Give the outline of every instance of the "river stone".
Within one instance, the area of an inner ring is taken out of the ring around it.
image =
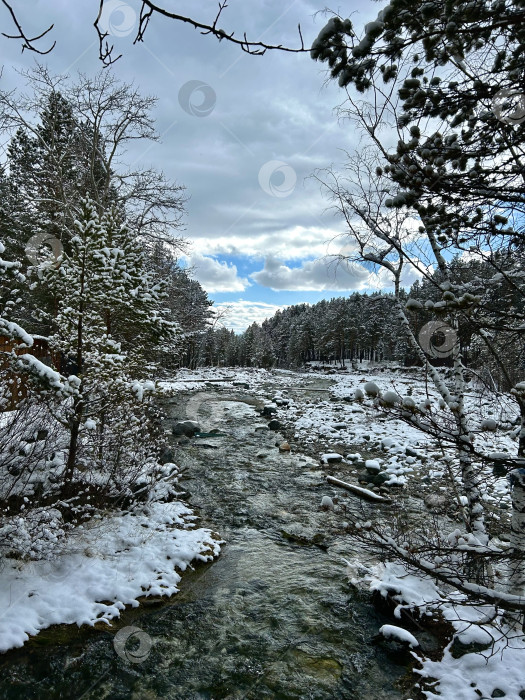
[[[290,401],[289,399],[285,398],[274,398],[273,401],[277,406],[285,406],[289,405]]]
[[[195,433],[200,432],[200,428],[199,424],[195,421],[188,420],[186,421],[180,421],[174,424],[172,428],[172,432],[174,436],[184,435],[188,437],[193,437]]]
[[[270,416],[276,413],[277,411],[277,407],[275,406],[264,406],[262,410],[262,415],[265,416]]]
[[[450,647],[451,656],[456,659],[461,657],[466,654],[483,652],[490,648],[491,644],[490,642],[470,642],[465,644],[457,637],[455,637]]]
[[[276,419],[272,419],[268,424],[268,429],[273,431],[277,431],[279,430],[281,426],[280,422]]]
[[[444,494],[440,493],[431,493],[424,497],[424,502],[425,506],[431,510],[440,509],[444,507],[448,501],[448,498]]]
[[[289,540],[298,544],[307,545],[318,545],[324,542],[324,535],[310,528],[305,527],[297,523],[292,523],[281,530],[282,536]]]
[[[279,451],[282,452],[289,452],[291,448],[290,447],[289,443],[285,441],[279,445]]]
[[[162,452],[159,458],[159,462],[162,466],[163,465],[167,463],[171,463],[175,462],[175,456],[173,450],[167,447],[165,447]]]
[[[366,469],[369,474],[377,475],[379,473],[380,469],[380,464],[375,460],[366,460],[365,465]]]
[[[330,453],[322,455],[321,459],[321,463],[328,464],[333,464],[342,462],[343,457],[339,454],[335,453]]]

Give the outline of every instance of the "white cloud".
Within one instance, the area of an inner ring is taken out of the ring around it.
[[[291,268],[272,256],[268,256],[265,261],[264,268],[250,275],[258,284],[276,290],[317,291],[332,290],[337,291],[361,289],[366,285],[370,273],[362,266],[352,263],[339,263],[335,261],[330,262],[324,259],[304,262],[301,267]]]
[[[248,279],[238,277],[236,265],[230,263],[217,261],[213,258],[194,253],[188,260],[188,265],[192,268],[191,273],[191,277],[197,280],[208,293],[227,292],[235,292],[244,291],[250,284]]]
[[[290,228],[280,228],[273,230],[275,226],[266,221],[265,230],[259,234],[251,230],[247,235],[238,235],[232,234],[215,237],[203,237],[195,238],[192,242],[192,248],[202,254],[206,253],[215,255],[238,256],[245,256],[261,258],[270,254],[281,259],[290,260],[303,260],[312,256],[321,257],[330,252],[337,252],[340,248],[340,238],[331,245],[331,241],[341,234],[340,232],[329,228],[297,226]]]
[[[266,319],[271,317],[279,310],[286,307],[267,303],[240,300],[234,302],[217,304],[213,308],[220,312],[225,312],[223,317],[220,320],[220,324],[229,329],[233,329],[237,333],[244,331],[250,325],[256,321],[259,325]]]

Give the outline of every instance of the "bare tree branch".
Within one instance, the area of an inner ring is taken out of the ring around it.
[[[46,29],[38,35],[30,38],[26,35],[11,5],[5,0],[1,0],[3,5],[7,8],[18,31],[18,35],[12,35],[2,32],[3,36],[9,39],[23,40],[22,48],[22,52],[27,49],[41,55],[49,54],[54,48],[56,44],[55,40],[48,50],[41,50],[33,44],[38,41],[48,34],[54,28],[54,24],[52,24]]]
[[[242,38],[236,37],[234,32],[229,33],[218,26],[219,21],[223,12],[228,6],[228,0],[221,0],[218,11],[212,23],[208,24],[198,21],[191,17],[173,12],[157,3],[150,0],[143,0],[140,12],[137,32],[133,44],[144,42],[144,36],[152,16],[156,14],[168,19],[188,24],[198,30],[204,35],[212,34],[220,41],[225,40],[241,47],[242,51],[252,55],[263,55],[268,50],[278,50],[293,53],[305,53],[310,50],[305,47],[300,25],[298,25],[298,32],[301,46],[295,48],[283,46],[282,44],[271,44],[259,40],[253,41],[249,39],[245,32]],[[107,40],[109,33],[100,27],[100,22],[104,8],[105,0],[100,0],[99,11],[94,24],[99,40],[99,58],[106,67],[120,59],[121,53],[116,58],[113,54],[114,46],[109,44]]]

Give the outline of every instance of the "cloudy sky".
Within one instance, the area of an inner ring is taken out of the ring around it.
[[[159,17],[153,17],[142,44],[133,45],[140,2],[133,0],[106,0],[105,23],[121,59],[111,68],[119,79],[135,83],[141,92],[159,97],[155,113],[160,142],[140,145],[128,155],[130,160],[163,170],[167,177],[185,185],[189,196],[184,233],[194,244],[187,262],[216,305],[232,307],[227,324],[239,330],[272,314],[280,306],[342,295],[354,290],[377,289],[378,277],[357,266],[345,267],[328,264],[324,256],[337,251],[337,243],[329,243],[345,228],[332,214],[312,175],[317,169],[343,163],[345,152],[358,148],[357,134],[347,124],[338,122],[335,108],[344,101],[344,93],[326,79],[324,66],[311,60],[308,54],[267,53],[261,57],[247,55],[230,43],[203,36],[190,27]],[[38,58],[55,73],[74,75],[77,70],[93,76],[100,68],[97,37],[92,25],[98,10],[98,0],[14,0],[26,33],[38,33],[52,23],[56,48],[47,56]],[[297,26],[300,22],[308,46],[326,22],[324,0],[231,0],[220,25],[226,30],[276,44],[298,45]],[[20,51],[20,44],[0,37],[3,69],[1,80],[4,89],[23,88],[23,80],[16,71],[34,65],[36,55]],[[165,6],[209,22],[217,12],[216,0],[166,1]],[[353,22],[359,25],[376,17],[379,7],[370,0],[355,0],[337,8],[342,14],[353,12]],[[2,31],[14,34],[7,11],[2,7]]]

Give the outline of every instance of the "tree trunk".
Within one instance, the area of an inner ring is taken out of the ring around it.
[[[71,482],[73,479],[75,466],[77,461],[78,441],[83,412],[83,400],[81,395],[79,398],[75,399],[73,410],[73,417],[71,423],[68,451],[68,456],[64,478],[66,482]]]
[[[512,513],[510,539],[512,559],[511,564],[511,572],[509,578],[508,585],[509,593],[520,596],[525,594],[525,468],[520,468],[511,471],[509,475],[512,491]]]

